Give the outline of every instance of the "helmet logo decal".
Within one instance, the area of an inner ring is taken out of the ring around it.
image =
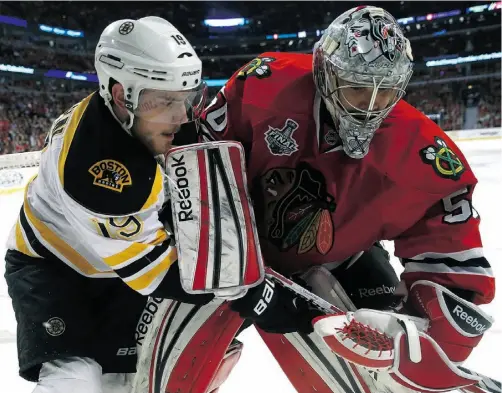
[[[121,35],[125,35],[129,34],[133,31],[134,27],[134,23],[130,21],[128,21],[123,23],[122,23],[119,28],[118,31]]]
[[[383,56],[388,62],[393,62],[396,56],[396,51],[402,51],[402,43],[396,32],[395,22],[387,18],[383,15],[377,15],[373,14],[368,11],[360,10],[360,12],[355,12],[341,23],[346,24],[347,34],[345,44],[348,49],[349,57],[362,56],[367,63],[371,63]]]

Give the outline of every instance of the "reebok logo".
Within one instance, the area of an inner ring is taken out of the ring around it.
[[[162,298],[150,298],[147,303],[143,311],[136,328],[135,335],[135,340],[137,345],[141,346],[148,332],[150,326],[157,312],[160,305],[164,299]],[[125,351],[122,348],[117,355],[130,355],[129,350]]]
[[[453,314],[457,316],[462,320],[466,322],[467,324],[473,328],[480,334],[484,333],[484,331],[486,331],[488,327],[485,325],[479,322],[476,317],[471,316],[466,312],[464,310],[460,305],[456,305],[453,311]]]
[[[179,199],[177,202],[180,209],[177,214],[179,222],[189,221],[193,220],[192,209],[191,195],[189,182],[187,177],[185,177],[188,173],[184,159],[184,154],[179,157],[173,156],[172,159],[175,163],[170,165],[174,170],[174,174],[176,178],[176,183],[178,191],[178,195]]]
[[[393,294],[395,290],[395,286],[391,286],[391,287],[384,285],[373,288],[359,288],[359,294],[360,298],[369,297],[386,294]]]
[[[491,327],[492,323],[490,320],[485,317],[475,309],[470,307],[447,293],[443,293],[443,298],[447,309],[443,310],[448,319],[469,336],[478,336],[482,334]]]

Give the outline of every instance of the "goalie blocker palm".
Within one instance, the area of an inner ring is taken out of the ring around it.
[[[492,319],[475,305],[459,297],[440,285],[429,281],[417,281],[411,286],[407,301],[423,318],[414,317],[388,312],[365,309],[341,315],[319,317],[314,322],[314,330],[324,338],[327,345],[339,355],[356,364],[377,370],[390,372],[393,378],[402,385],[420,391],[448,391],[477,383],[479,378],[463,371],[457,365],[466,359],[481,339],[485,331],[491,327]]]

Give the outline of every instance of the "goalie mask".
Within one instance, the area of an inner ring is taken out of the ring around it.
[[[412,60],[411,47],[394,18],[383,9],[371,6],[360,6],[344,13],[332,22],[314,47],[313,73],[316,86],[325,101],[327,108],[334,120],[346,154],[353,158],[362,158],[368,153],[371,140],[384,119],[403,96],[412,73]]]

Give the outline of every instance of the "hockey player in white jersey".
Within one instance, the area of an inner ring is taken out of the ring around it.
[[[39,381],[34,393],[96,393],[110,390],[102,384],[102,374],[116,386],[120,380],[124,386],[120,392],[130,391],[125,374],[134,372],[136,360],[135,327],[149,295],[181,300],[190,303],[207,303],[212,295],[187,295],[181,288],[176,262],[177,254],[163,221],[162,211],[165,200],[164,172],[154,157],[169,150],[176,132],[185,124],[196,121],[205,104],[206,87],[201,77],[201,62],[185,37],[170,23],[158,17],[146,17],[138,20],[119,20],[109,25],[103,32],[96,49],[95,64],[100,83],[99,90],[70,108],[53,123],[43,150],[38,174],[27,187],[21,212],[8,241],[5,275],[18,324],[17,332],[20,375],[31,381]],[[122,377],[113,377],[111,373],[123,373]]]

